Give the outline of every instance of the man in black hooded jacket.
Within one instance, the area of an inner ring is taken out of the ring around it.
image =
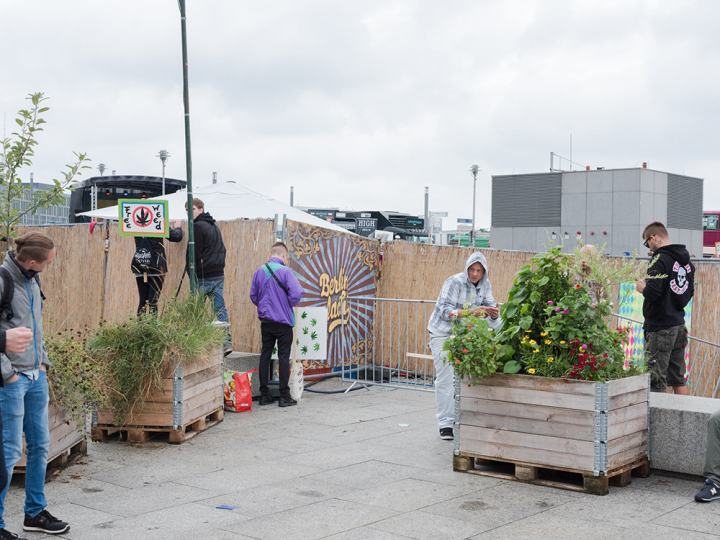
[[[636,285],[636,290],[644,296],[643,311],[644,318],[645,352],[647,366],[651,373],[651,391],[665,392],[667,383],[673,387],[674,393],[687,395],[685,353],[687,342],[684,309],[694,295],[694,284],[695,270],[686,247],[680,244],[671,244],[666,227],[661,222],[653,222],[646,227],[642,235],[645,247],[649,248],[657,258],[648,269],[647,276],[666,275],[662,278],[639,280]]]
[[[197,198],[193,198],[193,205],[195,260],[195,267],[198,289],[211,299],[218,321],[225,323],[229,323],[223,292],[224,288],[224,273],[226,250],[220,231],[215,220],[209,213],[205,212],[203,201]],[[228,329],[224,350],[226,356],[232,352],[231,336]]]

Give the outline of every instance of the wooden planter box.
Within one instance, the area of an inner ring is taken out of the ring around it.
[[[115,432],[126,432],[128,441],[137,442],[145,442],[153,433],[168,432],[170,443],[181,443],[223,420],[223,402],[222,355],[219,351],[209,358],[192,365],[183,367],[181,372],[168,369],[164,374],[161,388],[152,392],[145,400],[143,406],[139,408],[120,425],[112,411],[100,410],[93,414],[93,425],[91,433],[93,439],[102,441]]]
[[[515,464],[513,479],[548,485],[559,484],[542,478],[545,469],[577,473],[582,476],[582,491],[599,494],[607,494],[609,477],[619,485],[628,485],[633,470],[645,476],[649,473],[648,456],[648,409],[649,375],[636,376],[604,383],[546,378],[526,375],[493,374],[469,387],[467,380],[460,381],[456,393],[456,421],[459,427],[456,431],[454,470],[484,474],[474,466],[488,460]],[[571,484],[556,486],[574,489]]]
[[[87,454],[87,445],[84,434],[78,431],[77,423],[63,410],[59,409],[55,404],[50,403],[48,409],[50,440],[48,452],[48,471],[68,465],[68,461],[78,456]],[[23,453],[21,459],[15,464],[14,473],[25,473],[27,461],[27,451],[23,434]]]

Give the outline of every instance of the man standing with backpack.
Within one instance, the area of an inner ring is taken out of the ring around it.
[[[50,364],[43,337],[42,310],[43,299],[37,274],[52,264],[55,254],[55,248],[51,239],[40,232],[30,232],[15,240],[17,249],[8,253],[2,265],[9,273],[11,279],[2,278],[2,288],[13,287],[9,314],[5,309],[0,317],[0,329],[5,331],[7,348],[7,335],[15,328],[24,327],[32,330],[32,342],[23,352],[12,352],[8,350],[0,356],[0,365],[4,386],[0,388],[0,406],[3,424],[3,445],[7,475],[10,480],[15,465],[23,455],[23,432],[27,443],[27,460],[25,482],[24,530],[60,534],[70,529],[69,524],[54,517],[47,510],[44,489],[49,442],[48,415],[48,404],[49,396],[46,372]],[[0,493],[0,540],[8,540],[18,537],[5,529],[5,523],[2,517],[9,483],[9,479]]]
[[[254,273],[249,299],[257,306],[261,326],[262,346],[259,364],[260,396],[259,405],[269,405],[273,402],[268,386],[270,376],[271,356],[277,343],[279,366],[279,376],[280,408],[298,404],[290,395],[289,383],[290,369],[290,356],[293,339],[294,316],[293,309],[301,300],[303,290],[294,274],[286,265],[289,253],[284,242],[276,242],[271,248],[269,261]]]

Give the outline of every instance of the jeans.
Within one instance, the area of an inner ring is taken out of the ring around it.
[[[229,321],[223,294],[224,290],[224,277],[216,279],[207,279],[197,278],[198,290],[203,292],[206,297],[210,298],[213,304],[213,309],[219,321],[228,323]],[[230,347],[232,339],[228,328],[226,331],[227,336],[225,345]]]
[[[260,356],[259,367],[259,371],[260,391],[262,395],[269,395],[268,381],[270,380],[272,375],[270,371],[272,363],[271,356],[277,342],[279,366],[279,392],[282,397],[290,397],[289,383],[290,367],[290,356],[292,347],[293,335],[293,328],[284,324],[270,321],[261,323],[262,348]]]
[[[453,428],[455,416],[454,409],[454,372],[450,363],[447,359],[448,352],[442,349],[447,337],[436,337],[430,336],[430,346],[433,358],[435,371],[435,387],[437,410],[436,417],[437,417],[439,429],[448,428]]]
[[[5,528],[5,523],[2,517],[7,492],[14,466],[22,458],[22,436],[24,431],[27,448],[27,459],[25,485],[26,500],[23,512],[34,517],[47,506],[44,489],[49,443],[48,412],[48,387],[46,373],[40,370],[38,379],[33,381],[21,373],[18,380],[12,383],[7,382],[0,390],[0,405],[3,423],[3,442],[8,481],[0,494],[0,528]]]

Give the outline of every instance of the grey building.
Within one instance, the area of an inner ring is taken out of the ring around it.
[[[552,240],[554,246],[562,243],[564,252],[572,251],[579,241],[600,246],[605,245],[605,253],[611,255],[632,254],[636,249],[639,255],[647,255],[641,238],[644,227],[652,221],[659,221],[665,224],[672,242],[686,245],[692,256],[703,257],[703,179],[640,168],[606,170],[540,173],[536,174],[492,176],[492,212],[491,247],[500,249],[546,251]]]
[[[20,225],[30,226],[63,224],[67,224],[69,215],[70,197],[69,193],[63,195],[64,202],[62,204],[45,208],[38,208],[34,214],[30,213],[24,214],[21,218]],[[13,208],[22,212],[26,211],[31,206],[32,198],[32,194],[39,191],[45,191],[56,188],[54,184],[49,184],[30,181],[30,184],[23,184],[24,188],[22,197],[12,201]]]

